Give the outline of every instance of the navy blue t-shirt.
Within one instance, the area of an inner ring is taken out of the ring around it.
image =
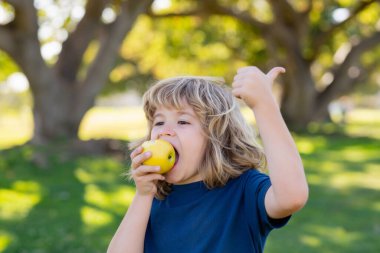
[[[229,181],[225,186],[209,190],[202,182],[196,182],[184,185],[173,185],[171,193],[162,201],[154,199],[145,237],[144,253],[229,253],[234,252],[245,253],[262,252],[268,233],[274,228],[278,228],[286,224],[290,217],[279,219],[270,219],[266,212],[264,204],[264,197],[271,184],[268,176],[256,170],[248,170],[239,177]]]

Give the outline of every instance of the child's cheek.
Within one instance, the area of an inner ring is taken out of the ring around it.
[[[154,128],[153,128],[150,135],[150,139],[152,140],[153,139],[157,139],[157,130]]]

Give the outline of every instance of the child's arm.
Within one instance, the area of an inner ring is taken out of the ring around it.
[[[283,119],[278,106],[271,91],[273,82],[279,73],[285,72],[285,69],[278,67],[272,69],[267,75],[255,67],[246,67],[239,69],[234,79],[232,92],[237,97],[243,99],[246,104],[251,108],[255,115],[256,120],[263,143],[268,165],[269,174],[272,184],[267,193],[265,199],[265,207],[269,216],[273,218],[280,218],[285,217],[295,212],[303,207],[307,200],[308,196],[308,188],[301,159],[294,142]]]
[[[107,251],[109,253],[116,253],[120,252],[127,253],[129,252],[134,253],[143,253],[144,249],[144,241],[147,225],[154,196],[157,190],[155,182],[165,178],[161,175],[156,173],[159,169],[159,167],[141,165],[143,161],[150,157],[150,152],[142,153],[142,148],[140,147],[131,153],[132,165],[132,175],[136,185],[136,194],[112,240],[111,241]]]

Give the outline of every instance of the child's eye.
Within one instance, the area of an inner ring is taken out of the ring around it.
[[[183,125],[189,124],[189,122],[185,121],[178,121],[178,124]]]
[[[161,126],[165,123],[163,122],[158,122],[154,123],[154,126]]]

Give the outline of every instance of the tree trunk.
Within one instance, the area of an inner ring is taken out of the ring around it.
[[[119,48],[139,15],[147,11],[153,0],[127,0],[118,2],[119,12],[114,22],[107,24],[102,23],[101,18],[104,8],[113,1],[109,0],[95,0],[87,1],[85,14],[75,29],[63,44],[57,63],[53,66],[48,66],[43,59],[40,52],[40,43],[38,39],[38,20],[37,13],[32,1],[25,0],[21,1],[7,0],[6,2],[14,8],[14,20],[8,24],[0,26],[0,48],[7,52],[10,56],[19,66],[28,79],[31,88],[33,99],[34,133],[32,143],[43,144],[62,139],[77,140],[79,127],[84,114],[94,105],[95,98],[107,82],[109,73],[112,69],[119,52]],[[98,41],[99,47],[94,60],[90,65],[83,79],[79,79],[78,74],[81,70],[84,54],[92,41]]]
[[[283,94],[281,104],[281,109],[284,119],[290,128],[296,130],[305,129],[305,128],[310,120],[314,107],[315,99],[317,94],[314,88],[314,82],[310,73],[307,68],[300,66],[297,68],[290,68],[288,67],[286,75],[284,77],[284,83]]]
[[[43,143],[50,140],[60,139],[64,138],[69,139],[78,139],[78,132],[82,117],[78,117],[77,112],[81,107],[83,114],[90,108],[83,108],[77,100],[76,92],[73,85],[65,85],[63,80],[61,80],[52,75],[50,83],[54,83],[54,86],[50,90],[50,92],[38,91],[33,92],[33,96],[34,104],[33,108],[34,128],[34,133],[32,142],[39,143]]]

